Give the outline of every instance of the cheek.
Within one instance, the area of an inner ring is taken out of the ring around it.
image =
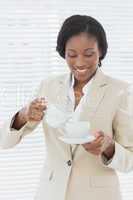
[[[99,57],[97,56],[95,56],[87,60],[88,63],[93,65],[97,65],[99,61]]]
[[[73,66],[75,62],[74,59],[66,59],[66,61],[69,67],[72,68],[72,66]]]

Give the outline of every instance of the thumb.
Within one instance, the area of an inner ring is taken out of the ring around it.
[[[91,133],[93,134],[91,135],[93,135],[97,138],[102,137],[104,136],[104,132],[102,131],[95,131]]]

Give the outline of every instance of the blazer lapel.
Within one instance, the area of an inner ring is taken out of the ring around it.
[[[103,99],[106,91],[108,87],[107,88],[108,84],[108,80],[106,76],[104,75],[100,69],[99,68],[93,80],[91,85],[90,94],[89,94],[87,99],[86,100],[85,104],[83,105],[83,109],[80,116],[80,120],[85,120],[87,115],[88,116],[94,115]]]

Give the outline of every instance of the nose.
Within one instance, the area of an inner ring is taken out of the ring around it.
[[[83,56],[78,56],[76,59],[75,63],[76,67],[81,68],[82,68],[86,65],[85,58],[84,60]]]

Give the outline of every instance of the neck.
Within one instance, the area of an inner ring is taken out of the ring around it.
[[[84,82],[80,81],[79,81],[75,79],[74,87],[76,87],[82,89],[88,81],[85,82],[84,80]]]

